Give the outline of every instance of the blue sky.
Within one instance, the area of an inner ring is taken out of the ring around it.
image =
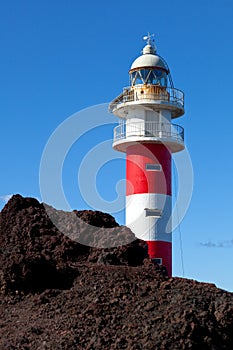
[[[161,2],[148,0],[145,5],[140,1],[91,1],[81,2],[74,0],[64,1],[22,1],[2,2],[0,6],[0,77],[0,112],[2,125],[0,141],[1,153],[1,180],[0,184],[1,208],[4,204],[3,196],[14,193],[40,198],[39,171],[41,156],[46,143],[53,131],[67,118],[78,111],[91,106],[109,102],[120,93],[123,87],[128,85],[128,70],[133,60],[139,55],[143,45],[142,37],[149,31],[155,34],[158,53],[164,57],[170,68],[175,87],[184,90],[186,101],[186,115],[175,122],[185,127],[186,143],[191,156],[194,172],[194,190],[190,207],[181,225],[185,277],[214,283],[220,287],[233,291],[231,268],[233,263],[233,236],[232,219],[233,178],[232,135],[233,122],[232,113],[233,90],[232,86],[233,74],[232,62],[233,48],[233,3],[229,0],[198,0],[194,2],[181,0]],[[63,171],[64,190],[72,208],[83,209],[87,207],[77,188],[77,171],[83,156],[97,144],[111,138],[113,125],[108,125],[95,132],[91,131],[84,136],[80,143],[74,144],[67,156]],[[100,194],[111,201],[116,196],[115,183],[124,177],[124,159],[119,160],[105,165],[97,175],[97,184]],[[182,276],[179,233],[176,229],[173,238],[173,275]],[[123,216],[121,212],[116,218],[123,223]]]

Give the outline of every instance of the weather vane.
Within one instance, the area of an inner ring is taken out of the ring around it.
[[[151,35],[148,31],[148,35],[143,37],[143,40],[147,41],[147,44],[150,45],[154,42],[154,41],[153,37],[156,35],[152,34]]]

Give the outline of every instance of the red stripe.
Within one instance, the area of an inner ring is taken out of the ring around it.
[[[150,258],[161,258],[162,260],[162,265],[163,265],[167,268],[168,276],[171,276],[172,274],[172,245],[170,242],[158,241],[147,241],[148,247],[148,254]]]
[[[171,195],[171,154],[165,145],[161,144],[157,144],[151,143],[145,144],[139,143],[136,145],[134,145],[127,148],[126,167],[126,177],[127,181],[126,188],[126,195],[130,195],[140,193],[155,193],[162,194]],[[162,167],[162,171],[150,171],[146,170],[146,164],[160,164]]]

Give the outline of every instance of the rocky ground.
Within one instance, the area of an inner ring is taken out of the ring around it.
[[[45,206],[32,198],[25,198],[15,194],[0,213],[0,350],[25,350],[124,349],[132,350],[141,349],[152,350],[161,349],[204,349],[233,349],[233,295],[212,285],[181,278],[167,278],[165,268],[153,264],[147,257],[147,250],[144,242],[137,240],[129,229],[118,225],[110,215],[91,211],[75,211],[67,213]],[[57,224],[60,231],[54,226],[53,221]]]

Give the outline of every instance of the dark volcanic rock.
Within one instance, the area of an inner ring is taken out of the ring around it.
[[[19,195],[14,195],[0,213],[0,247],[1,251],[0,258],[1,271],[0,278],[0,288],[5,293],[18,290],[29,292],[51,288],[69,288],[76,275],[76,270],[71,267],[71,263],[78,262],[86,262],[90,261],[94,263],[122,265],[142,265],[144,259],[147,255],[146,243],[136,239],[130,230],[125,227],[120,227],[111,215],[99,212],[89,211],[75,211],[71,213],[60,211],[46,205],[40,204],[35,198],[24,198]],[[114,246],[114,240],[118,246],[113,248],[100,249],[81,244],[80,241],[97,246]],[[127,238],[131,243],[122,246]],[[55,222],[65,235],[59,231],[53,222]]]
[[[103,213],[99,211],[85,210],[79,210],[81,211],[74,210],[73,212],[82,220],[87,223],[93,226],[98,227],[111,228],[120,226],[116,223],[116,222],[114,218],[110,215],[106,213]]]
[[[134,236],[127,228],[119,227],[110,215],[88,211],[65,213],[47,206],[47,212],[37,200],[16,195],[10,200],[0,214],[0,281],[1,285],[0,314],[0,350],[88,350],[117,349],[138,350],[142,349],[151,350],[189,349],[206,350],[233,349],[233,295],[217,288],[213,285],[180,278],[167,278],[163,267],[156,265],[148,258],[144,241],[135,240],[128,244],[113,248],[98,249],[84,245],[72,240],[57,229],[46,213],[50,211],[61,227],[67,229],[67,234],[77,239],[90,232],[92,236],[92,242],[96,242],[100,239],[102,247],[113,241],[112,235],[116,234],[118,242],[124,241],[124,232],[131,240]],[[94,230],[87,230],[87,224],[92,225]],[[83,220],[76,222],[75,217]]]

